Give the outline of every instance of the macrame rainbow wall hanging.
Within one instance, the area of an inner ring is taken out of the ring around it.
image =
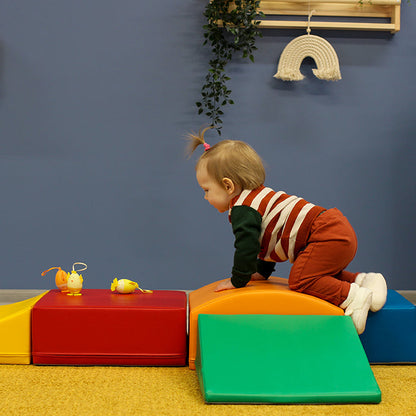
[[[303,61],[306,57],[310,57],[315,61],[317,68],[313,70],[314,75],[319,79],[331,81],[336,81],[341,79],[338,57],[333,47],[328,41],[321,37],[310,34],[310,21],[311,13],[308,19],[308,23],[307,34],[298,37],[292,40],[284,49],[279,60],[277,72],[273,77],[287,81],[298,81],[304,79],[304,75],[300,71],[300,67]]]

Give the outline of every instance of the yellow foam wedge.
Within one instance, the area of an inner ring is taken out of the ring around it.
[[[31,364],[31,312],[33,307],[48,291],[39,295],[23,301],[5,305],[0,305],[0,364]]]

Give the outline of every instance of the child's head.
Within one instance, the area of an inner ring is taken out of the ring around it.
[[[197,162],[196,167],[197,172],[202,165],[205,168],[209,176],[219,184],[224,187],[224,178],[229,178],[238,188],[250,190],[255,189],[263,184],[265,180],[265,170],[262,161],[260,157],[251,146],[244,142],[235,140],[223,140],[212,146],[207,146],[204,137],[206,129],[196,134],[190,134],[188,137],[189,141],[188,154],[192,154],[195,149],[200,145],[205,144],[206,149]]]

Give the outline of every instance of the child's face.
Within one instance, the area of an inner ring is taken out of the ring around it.
[[[221,213],[228,211],[231,200],[237,193],[234,185],[230,179],[225,178],[223,179],[224,185],[220,184],[214,179],[210,177],[203,163],[198,168],[196,174],[197,179],[198,183],[205,193],[205,199]]]

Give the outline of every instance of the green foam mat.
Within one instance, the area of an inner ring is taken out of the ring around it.
[[[295,403],[301,404],[320,403],[380,403],[381,393],[351,319],[345,316],[231,315],[208,315],[200,314],[198,321],[198,335],[196,367],[202,393],[207,403]]]

